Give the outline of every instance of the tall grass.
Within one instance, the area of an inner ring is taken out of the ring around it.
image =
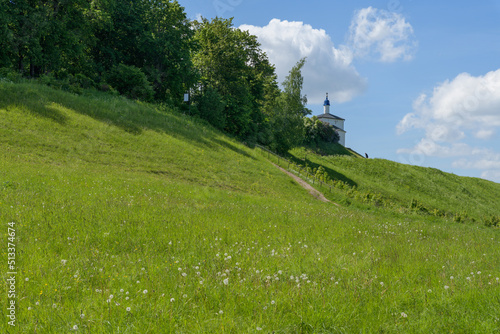
[[[500,237],[498,230],[477,225],[457,224],[433,216],[397,215],[381,210],[372,212],[353,207],[341,208],[318,201],[257,154],[204,124],[172,111],[117,98],[76,96],[36,86],[0,84],[0,140],[2,149],[0,184],[0,218],[5,245],[8,222],[16,222],[19,272],[17,278],[17,328],[0,321],[0,332],[13,333],[255,333],[413,333],[491,333],[498,331],[500,302]],[[2,310],[6,310],[6,284],[0,288]],[[0,252],[6,261],[6,244]]]

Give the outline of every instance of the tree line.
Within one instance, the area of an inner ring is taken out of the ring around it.
[[[116,91],[131,98],[165,103],[182,108],[193,115],[205,119],[217,128],[249,142],[257,142],[283,152],[304,142],[314,142],[320,140],[333,141],[338,140],[329,128],[305,118],[312,112],[306,108],[307,98],[301,93],[303,80],[301,70],[306,60],[302,59],[291,69],[280,90],[274,66],[261,49],[256,37],[233,26],[232,19],[217,18],[192,21],[187,18],[184,8],[176,0],[1,0],[0,5],[0,68],[28,78],[36,78],[46,83],[65,82],[77,87]],[[184,92],[190,92],[191,102],[188,108],[181,103]]]

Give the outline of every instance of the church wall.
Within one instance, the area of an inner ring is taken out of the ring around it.
[[[339,144],[340,144],[345,147],[345,134],[346,133],[342,132],[339,131],[338,133],[340,138],[339,139]]]

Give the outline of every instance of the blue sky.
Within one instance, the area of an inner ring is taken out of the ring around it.
[[[179,0],[189,17],[234,17],[234,25],[257,35],[264,51],[275,65],[281,83],[290,69],[301,57],[306,56],[308,60],[304,69],[304,92],[309,98],[308,107],[316,114],[322,113],[322,101],[327,91],[333,100],[331,112],[346,119],[346,146],[374,158],[382,158],[404,163],[437,168],[460,175],[478,177],[500,182],[500,23],[500,0],[442,2],[422,0],[350,1],[289,1],[285,2],[256,0]]]

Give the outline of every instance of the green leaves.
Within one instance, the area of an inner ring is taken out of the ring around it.
[[[307,113],[305,106],[307,102],[306,96],[302,96],[302,90],[303,78],[301,72],[302,67],[307,59],[303,58],[293,67],[283,83],[283,91],[277,99],[275,105],[269,110],[271,115],[269,115],[271,127],[273,134],[273,140],[271,147],[275,150],[282,153],[301,144],[305,134],[304,117]]]
[[[304,118],[305,132],[306,132],[304,142],[307,144],[319,144],[320,142],[331,143],[338,143],[339,139],[339,135],[333,127],[332,125],[321,121],[315,116],[311,118]]]
[[[133,99],[140,99],[146,101],[152,100],[154,93],[152,88],[144,73],[138,68],[134,66],[128,66],[121,64],[112,68],[107,77],[107,81],[123,95]]]
[[[221,101],[224,106],[223,114],[225,119],[224,130],[241,138],[258,137],[266,131],[265,116],[263,112],[264,106],[267,99],[265,87],[275,80],[274,68],[269,62],[266,55],[261,49],[256,37],[233,27],[232,19],[225,19],[217,18],[210,21],[204,18],[200,22],[194,21],[195,31],[195,41],[198,46],[197,52],[193,56],[193,62],[200,76],[199,88],[202,94],[215,91],[221,96]]]

